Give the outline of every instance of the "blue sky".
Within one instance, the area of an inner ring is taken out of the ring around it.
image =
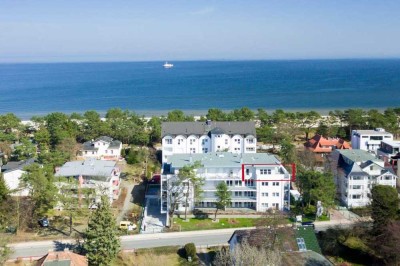
[[[334,0],[275,0],[246,1],[226,0],[150,0],[135,1],[67,0],[0,0],[0,62],[51,62],[96,61],[200,60],[277,59],[352,58],[400,58],[400,1]]]

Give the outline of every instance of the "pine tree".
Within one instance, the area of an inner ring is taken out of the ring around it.
[[[85,237],[85,242],[84,247],[87,253],[87,257],[90,265],[110,265],[111,261],[115,258],[120,248],[120,241],[117,235],[115,221],[111,212],[108,198],[102,197],[101,203],[98,207],[92,214],[89,220],[88,227]]]
[[[5,182],[1,173],[0,174],[0,202],[2,202],[8,197],[9,193],[9,191]]]

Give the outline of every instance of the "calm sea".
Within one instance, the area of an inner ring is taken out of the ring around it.
[[[132,110],[140,114],[151,115],[164,113],[172,109],[181,109],[190,114],[199,114],[210,108],[218,108],[229,110],[246,106],[252,109],[263,108],[267,110],[283,109],[288,110],[318,110],[323,112],[328,110],[354,108],[374,108],[381,109],[400,106],[400,60],[301,60],[297,61],[173,61],[174,67],[170,69],[164,69],[161,62],[101,63],[18,64],[0,64],[0,113],[12,112],[24,118],[56,111],[68,113],[96,110],[102,113],[110,108],[116,107]]]

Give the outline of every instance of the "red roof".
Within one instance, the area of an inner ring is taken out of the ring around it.
[[[58,252],[50,252],[46,255],[38,260],[37,262],[37,266],[47,265],[48,263],[50,266],[50,262],[69,262],[69,266],[87,266],[88,264],[87,258],[84,256],[74,253],[70,251],[62,251]]]
[[[333,148],[338,149],[351,149],[351,148],[350,144],[342,139],[338,138],[325,138],[320,135],[315,135],[314,137],[309,140],[304,144],[306,148],[316,153],[328,153],[332,152]]]

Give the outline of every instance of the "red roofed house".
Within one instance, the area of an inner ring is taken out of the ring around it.
[[[318,157],[319,157],[323,158],[324,154],[328,154],[332,152],[333,150],[338,149],[351,149],[351,145],[347,142],[342,139],[338,138],[325,138],[322,136],[317,134],[312,138],[310,139],[304,144],[305,148],[319,155]]]
[[[66,251],[50,252],[46,255],[38,260],[37,262],[37,266],[62,266],[66,265],[73,266],[87,266],[88,262],[86,257],[72,252],[68,250],[64,250]]]

